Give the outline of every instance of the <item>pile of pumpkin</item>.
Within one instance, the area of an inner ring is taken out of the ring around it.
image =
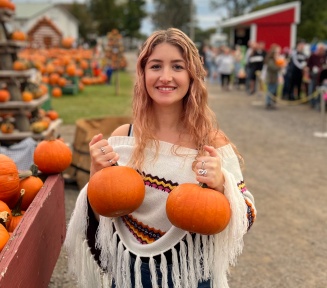
[[[30,171],[19,171],[15,162],[9,157],[0,153],[0,241],[0,251],[4,248],[11,235],[19,224],[25,213],[43,186],[43,182],[38,175],[39,171],[45,174],[55,174],[60,173],[67,169],[71,163],[72,159],[72,153],[68,146],[62,141],[58,139],[48,139],[40,141],[34,152],[34,163],[31,167]]]
[[[38,134],[50,128],[51,122],[57,120],[59,117],[59,113],[53,109],[46,111],[42,108],[38,108],[32,112],[28,111],[24,112],[29,122],[30,131],[36,134]],[[18,120],[14,117],[14,113],[0,113],[0,129],[1,133],[6,134],[10,134],[15,132],[16,126],[15,122]]]

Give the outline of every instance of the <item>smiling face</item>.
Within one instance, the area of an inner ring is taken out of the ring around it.
[[[148,59],[145,68],[145,83],[147,92],[155,104],[166,106],[177,104],[182,105],[182,100],[187,93],[190,85],[190,77],[186,66],[186,62],[183,58],[181,51],[176,46],[166,43],[161,43],[156,46]]]

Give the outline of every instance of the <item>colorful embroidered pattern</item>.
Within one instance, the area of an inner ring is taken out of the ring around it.
[[[241,182],[237,183],[238,189],[242,192],[240,193],[244,193],[247,189],[245,184],[243,180]]]
[[[177,186],[178,186],[178,183],[173,183],[172,181],[168,181],[162,178],[158,178],[157,176],[153,176],[149,174],[143,174],[143,177],[145,185],[162,191],[169,193]]]
[[[149,227],[149,226],[137,221],[136,219],[131,216],[133,215],[127,215],[122,217],[122,219],[125,224],[129,230],[134,236],[141,244],[148,244],[152,243],[157,240],[165,234],[165,232],[163,232],[154,228]]]
[[[252,202],[251,204],[248,200],[245,199],[245,201],[248,207],[247,209],[248,225],[248,230],[250,229],[254,222],[256,216],[254,210],[252,206]]]

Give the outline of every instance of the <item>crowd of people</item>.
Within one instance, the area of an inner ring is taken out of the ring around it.
[[[227,46],[213,47],[209,45],[204,45],[199,49],[204,59],[204,64],[207,71],[207,81],[212,84],[216,84],[221,85],[222,89],[227,91],[232,89],[233,87],[239,89],[240,85],[244,85],[246,92],[251,95],[259,91],[265,94],[265,107],[268,109],[276,109],[276,97],[281,97],[283,100],[292,101],[305,99],[313,109],[320,110],[320,93],[316,93],[318,87],[325,84],[327,79],[327,45],[321,42],[315,45],[311,46],[303,40],[299,40],[293,50],[286,47],[281,47],[277,44],[271,44],[267,50],[264,42],[259,42],[249,41],[246,47],[242,47],[238,45],[232,48]]]

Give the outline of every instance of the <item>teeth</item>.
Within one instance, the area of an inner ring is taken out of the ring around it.
[[[157,89],[165,91],[170,91],[174,90],[174,88],[168,87],[160,87]]]

